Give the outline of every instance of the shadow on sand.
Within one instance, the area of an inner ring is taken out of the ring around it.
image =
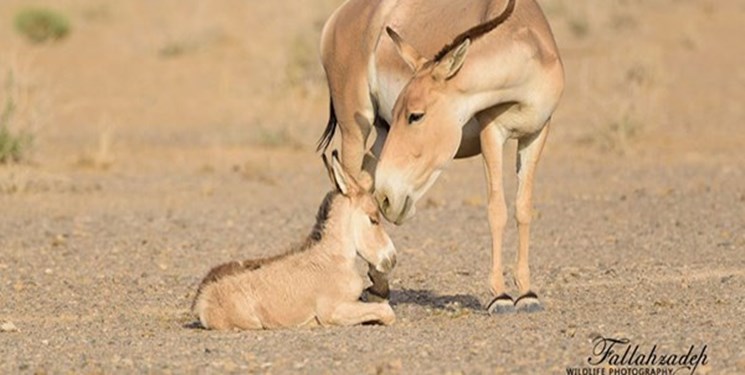
[[[457,303],[464,308],[480,311],[484,308],[477,298],[471,295],[460,294],[454,295],[438,295],[429,290],[405,289],[399,290],[391,290],[390,300],[390,304],[394,306],[402,304],[415,304],[421,306],[429,307],[437,309],[449,309],[452,304]]]
[[[202,325],[200,321],[196,320],[195,321],[189,322],[182,325],[182,328],[188,329],[199,330],[205,330],[204,326]]]

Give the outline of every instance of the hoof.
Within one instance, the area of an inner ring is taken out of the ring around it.
[[[373,268],[370,268],[367,275],[372,283],[370,287],[366,289],[368,302],[387,302],[390,298],[390,289],[386,274],[380,272]]]
[[[380,296],[370,292],[368,292],[363,300],[370,303],[385,303],[389,302],[389,298],[386,296]]]
[[[379,303],[388,303],[390,298],[390,291],[386,290],[383,292],[377,291],[373,289],[375,287],[371,287],[363,291],[362,295],[360,296],[360,300],[364,302]]]
[[[493,299],[491,303],[487,306],[487,312],[491,315],[497,315],[513,313],[515,312],[515,304],[512,298],[507,294],[503,294]]]
[[[515,301],[515,305],[517,312],[522,313],[534,313],[539,312],[544,310],[544,309],[536,294],[530,291],[525,294],[521,296]]]

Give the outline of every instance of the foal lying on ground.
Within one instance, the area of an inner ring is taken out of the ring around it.
[[[305,245],[300,248],[278,256],[256,260],[227,263],[213,268],[201,283],[193,305],[193,310],[204,327],[210,329],[265,329],[314,325],[352,325],[368,322],[377,322],[388,325],[394,322],[396,316],[388,303],[363,303],[358,300],[364,289],[371,284],[367,275],[368,263],[384,274],[395,266],[395,247],[379,222],[380,214],[367,186],[363,187],[342,169],[334,151],[330,166],[324,155],[324,160],[335,190],[327,194],[317,214],[317,221]]]

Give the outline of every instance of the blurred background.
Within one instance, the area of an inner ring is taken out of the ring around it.
[[[485,181],[481,157],[455,162],[419,203],[417,216],[401,228],[386,224],[400,254],[391,284],[398,321],[392,328],[370,327],[345,330],[272,333],[227,336],[183,328],[195,320],[189,308],[201,276],[219,262],[279,254],[308,234],[319,202],[330,186],[314,146],[327,121],[328,96],[318,53],[320,29],[341,0],[0,0],[0,331],[21,331],[0,335],[0,372],[168,373],[236,372],[237,368],[282,373],[289,371],[359,373],[361,368],[370,373],[444,373],[443,369],[482,373],[563,373],[568,365],[586,365],[588,338],[601,333],[675,349],[706,342],[712,349],[712,372],[745,373],[741,348],[745,252],[745,127],[745,0],[539,0],[553,28],[566,69],[566,90],[555,116],[536,180],[530,252],[534,287],[550,313],[494,320],[481,312],[491,297],[487,287],[491,233],[487,224]],[[505,169],[508,208],[512,210],[515,192],[514,145],[510,143]],[[507,281],[517,246],[516,229],[511,222],[503,236]]]
[[[3,0],[0,5],[0,101],[5,148],[5,159],[62,167],[124,168],[138,155],[204,158],[204,154],[189,154],[201,150],[265,150],[310,153],[325,124],[328,97],[318,54],[319,33],[327,17],[342,1],[158,0],[57,0],[51,1]],[[556,115],[549,147],[554,152],[650,157],[668,155],[703,158],[734,154],[742,157],[745,81],[745,55],[741,39],[744,34],[745,1],[681,0],[541,0],[552,26],[566,66],[567,90]]]

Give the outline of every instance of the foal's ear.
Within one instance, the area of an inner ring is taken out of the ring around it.
[[[359,192],[360,188],[358,184],[351,175],[346,172],[342,166],[338,158],[338,151],[333,150],[330,164],[325,155],[324,154],[323,158],[329,172],[330,178],[332,182],[340,193],[346,196],[350,196]]]

